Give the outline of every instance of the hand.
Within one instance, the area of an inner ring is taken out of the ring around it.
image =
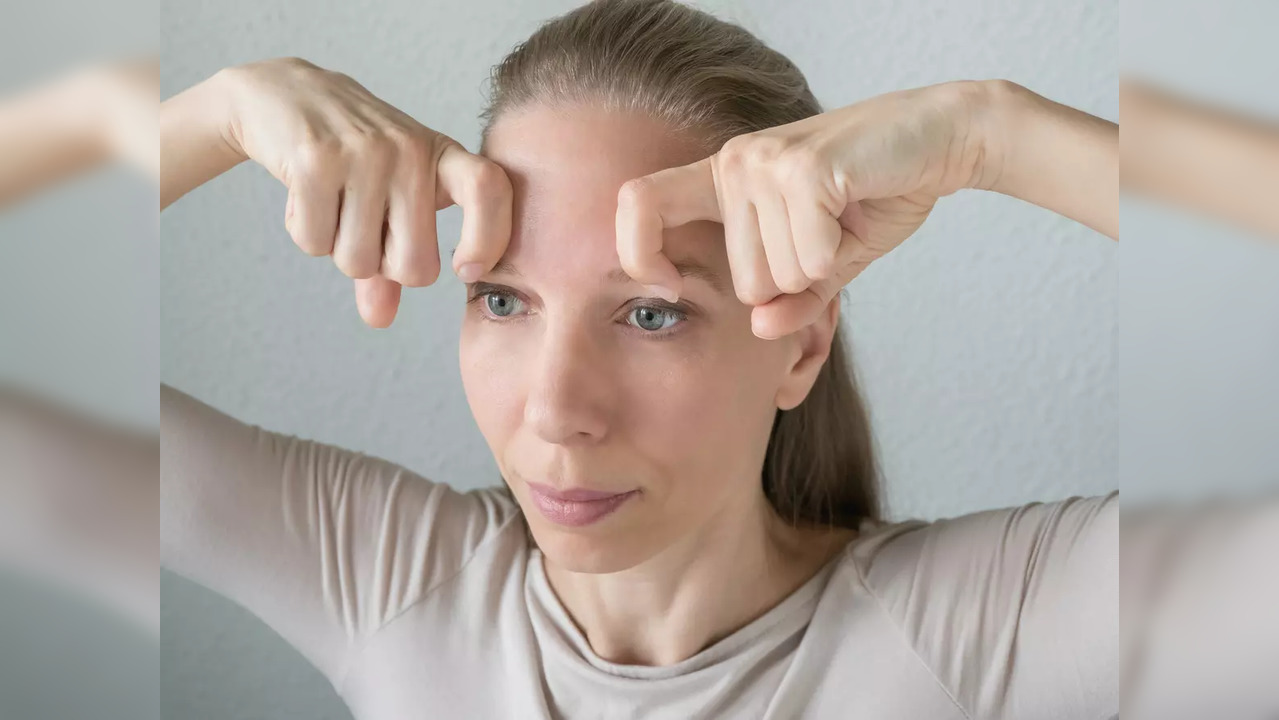
[[[506,173],[495,163],[466,151],[459,143],[428,128],[378,98],[350,78],[296,59],[269,60],[226,70],[214,79],[221,84],[230,111],[226,141],[244,156],[258,162],[289,188],[284,223],[297,246],[312,256],[330,255],[341,272],[355,279],[359,313],[370,326],[385,327],[394,319],[402,286],[426,286],[436,281],[440,268],[435,212],[456,203],[464,208],[463,234],[453,259],[454,267],[466,280],[487,273],[505,251],[510,236],[512,192]]]
[[[790,124],[732,138],[715,155],[690,165],[666,170],[629,182],[620,189],[617,222],[618,253],[623,269],[636,280],[677,296],[683,281],[663,251],[662,229],[701,219],[723,223],[730,267],[737,296],[752,308],[752,327],[759,337],[777,338],[806,326],[816,319],[841,288],[871,263],[900,244],[923,224],[937,200],[962,188],[989,186],[999,159],[986,142],[984,85],[977,83],[954,83],[888,94]]]

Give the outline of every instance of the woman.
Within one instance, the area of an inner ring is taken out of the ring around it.
[[[459,345],[466,396],[507,487],[461,493],[376,459],[244,425],[170,388],[162,392],[162,541],[165,565],[245,605],[293,644],[330,679],[357,717],[682,718],[1081,718],[1117,714],[1117,496],[989,512],[929,525],[880,523],[869,429],[838,332],[838,289],[920,227],[939,198],[970,187],[1010,194],[1117,235],[1117,128],[1005,83],[957,83],[888,95],[824,114],[795,66],[737,27],[665,0],[601,0],[547,23],[499,65],[479,156],[418,124],[348,79],[299,61],[272,61],[228,70],[166,102],[162,110],[162,201],[166,204],[246,158],[256,160],[289,187],[285,226],[307,254],[328,256],[355,281],[361,314],[375,327],[392,322],[401,286],[429,285],[440,272],[433,211],[456,202],[465,209],[463,236],[451,264],[468,285],[468,303]]]

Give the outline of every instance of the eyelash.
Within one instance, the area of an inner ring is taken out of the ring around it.
[[[676,324],[664,330],[648,331],[635,326],[624,319],[619,323],[646,339],[661,340],[678,333],[688,319],[689,310],[660,300],[652,299],[638,299],[630,304],[624,317],[628,319],[635,310],[647,308],[671,315],[677,320]],[[498,286],[487,286],[476,284],[473,288],[467,304],[475,307],[482,318],[490,322],[503,323],[511,321],[515,318],[502,318],[488,313],[486,298],[491,295],[505,295],[527,304],[526,300],[518,293],[512,290]]]

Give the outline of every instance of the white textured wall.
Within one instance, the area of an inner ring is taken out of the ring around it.
[[[846,315],[857,364],[869,400],[895,515],[935,516],[1113,489],[1119,482],[1115,345],[1118,256],[1116,245],[1071,222],[1002,196],[967,194],[943,202],[917,237],[853,283]],[[393,329],[375,332],[360,325],[347,282],[328,260],[308,259],[292,246],[281,224],[285,191],[262,170],[246,165],[201,189],[164,213],[162,298],[163,380],[249,421],[385,456],[431,477],[465,487],[497,482],[495,468],[469,414],[459,382],[455,340],[462,309],[462,287],[449,275],[436,287],[408,292]],[[883,0],[787,2],[742,0],[701,5],[742,23],[798,62],[827,108],[887,91],[957,78],[1007,77],[1067,104],[1114,120],[1119,13],[1117,3],[1007,0]],[[474,149],[487,69],[540,22],[575,2],[383,2],[251,0],[167,0],[164,21],[166,93],[173,93],[228,65],[270,56],[297,55],[349,74],[392,103]],[[314,673],[244,613],[182,581],[165,579],[164,671],[166,716],[199,718],[342,717],[346,715]],[[459,215],[452,209],[441,218],[441,238],[456,238]]]

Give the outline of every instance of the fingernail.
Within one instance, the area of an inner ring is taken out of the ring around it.
[[[647,292],[657,296],[668,302],[673,303],[677,302],[679,298],[678,294],[672,290],[663,286],[657,285],[645,285]]]
[[[461,280],[466,283],[471,283],[475,282],[479,279],[483,272],[482,266],[478,263],[471,262],[463,264],[457,268],[456,273]]]
[[[777,336],[766,332],[765,324],[754,314],[752,314],[751,324],[753,334],[762,339],[768,340],[777,339]]]

